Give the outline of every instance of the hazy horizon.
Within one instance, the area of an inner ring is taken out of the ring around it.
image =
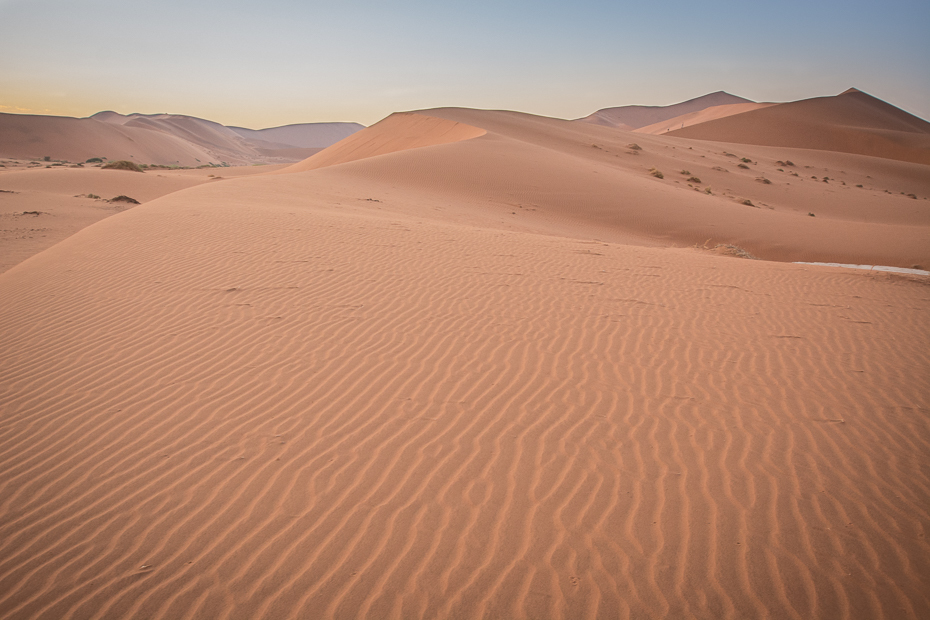
[[[925,69],[930,47],[924,34],[930,27],[930,7],[915,2],[783,3],[775,10],[719,1],[696,9],[692,3],[672,2],[659,7],[586,2],[569,6],[550,2],[437,6],[412,0],[388,7],[367,1],[333,5],[280,0],[263,4],[206,1],[193,6],[171,0],[153,8],[99,0],[78,4],[55,0],[0,0],[0,112],[86,117],[100,111],[183,114],[254,129],[297,123],[347,121],[371,124],[396,111],[448,106],[506,109],[562,118],[581,118],[600,108],[627,105],[669,105],[721,90],[757,101],[786,101],[837,94],[853,86],[925,119],[930,118],[930,76]]]

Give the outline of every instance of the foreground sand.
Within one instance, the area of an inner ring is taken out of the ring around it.
[[[658,247],[658,235],[636,237],[641,245],[618,244],[621,237],[656,230],[666,213],[632,212],[632,204],[674,205],[670,187],[640,171],[632,178],[621,219],[641,227],[607,226],[567,184],[561,202],[530,202],[530,166],[513,165],[510,188],[490,173],[469,184],[470,162],[492,153],[545,152],[513,143],[487,122],[488,135],[307,172],[227,180],[176,192],[98,222],[0,275],[0,607],[15,618],[662,618],[922,618],[930,614],[930,510],[930,290],[925,279],[738,259],[698,249]],[[590,141],[574,159],[534,160],[545,171],[564,161],[589,165]],[[443,178],[429,180],[429,163],[458,162]],[[839,215],[816,223],[842,231],[856,218]],[[907,180],[913,165],[895,162],[891,178]],[[646,160],[662,144],[643,141]],[[796,247],[830,253],[803,239]],[[921,228],[902,214],[901,229]]]

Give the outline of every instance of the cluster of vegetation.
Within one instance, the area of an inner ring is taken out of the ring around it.
[[[664,179],[664,174],[660,171],[654,167],[650,169],[650,174],[655,177],[660,179]]]
[[[140,166],[134,162],[123,160],[116,160],[105,164],[101,167],[104,169],[124,170],[138,172],[144,172]]]
[[[132,204],[142,204],[134,198],[129,197],[125,195],[120,195],[110,199],[109,203],[110,202],[124,202]]]

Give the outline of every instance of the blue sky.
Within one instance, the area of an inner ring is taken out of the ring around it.
[[[871,2],[848,1],[755,3],[747,1],[675,2],[505,2],[435,3],[415,1],[375,2],[220,1],[0,0],[0,111],[85,116],[106,108],[122,112],[173,112],[256,128],[299,122],[350,120],[371,124],[394,111],[444,106],[510,109],[565,118],[581,117],[599,108],[627,104],[667,105],[721,89],[759,101],[781,101],[835,94],[854,86],[930,120],[930,2],[895,1]]]

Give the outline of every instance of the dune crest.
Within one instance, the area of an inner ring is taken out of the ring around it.
[[[482,136],[486,131],[466,124],[416,113],[405,112],[393,114],[372,126],[350,136],[305,160],[284,169],[280,173],[302,172],[410,149],[460,141]]]

